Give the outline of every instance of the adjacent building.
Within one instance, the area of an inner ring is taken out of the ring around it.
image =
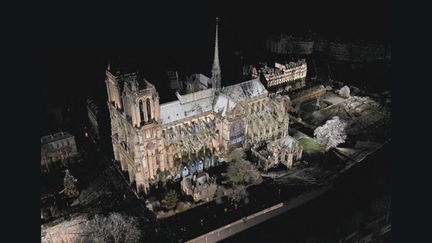
[[[174,70],[170,70],[168,71],[167,72],[167,76],[170,84],[170,88],[174,90],[182,90],[182,86],[179,77],[178,72]]]
[[[61,131],[57,133],[48,135],[41,138],[41,169],[49,171],[52,166],[56,166],[59,163],[63,162],[76,156],[78,156],[78,153],[76,145],[74,136],[66,132]]]
[[[303,88],[306,84],[307,66],[306,60],[302,59],[296,62],[291,62],[284,64],[279,63],[275,62],[274,66],[270,66],[266,63],[260,63],[256,65],[247,64],[242,67],[242,73],[244,78],[259,78],[266,88],[271,94],[288,94],[289,92]]]
[[[87,99],[87,111],[90,127],[90,134],[95,141],[99,141],[100,140],[100,136],[99,121],[98,123],[99,117],[99,110],[97,106],[93,100],[91,99]]]
[[[204,75],[200,73],[194,73],[187,77],[186,78],[185,87],[186,85],[185,93],[191,93],[196,92],[202,90],[208,89],[211,85],[212,80]]]
[[[247,64],[242,66],[242,72],[243,78],[249,79],[252,78],[258,78],[259,76],[258,70],[257,69],[254,65],[250,64]]]
[[[271,169],[269,168],[275,167],[281,164],[285,165],[288,168],[292,168],[294,162],[300,160],[302,156],[303,149],[297,140],[290,136],[288,136],[272,141],[265,145],[260,148],[251,148],[252,153],[264,170]]]
[[[184,193],[189,196],[193,197],[194,201],[209,201],[213,198],[215,194],[217,189],[217,185],[214,179],[209,177],[208,173],[202,172],[198,172],[198,173],[184,177],[181,182],[181,188]]]
[[[296,62],[290,62],[286,64],[282,64],[275,62],[274,67],[263,65],[259,68],[260,79],[265,86],[268,91],[272,93],[279,94],[285,94],[291,91],[297,90],[304,87],[307,73],[307,64],[304,59]]]

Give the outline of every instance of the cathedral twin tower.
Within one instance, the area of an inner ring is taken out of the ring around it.
[[[111,69],[109,64],[106,73],[106,81],[108,97],[109,102],[115,107],[120,110],[125,109],[126,114],[129,114],[129,118],[131,119],[134,126],[141,126],[152,121],[158,121],[159,116],[158,112],[159,108],[159,98],[154,86],[145,80],[132,80],[133,76],[128,74],[120,76],[130,76],[128,82],[122,88],[116,78]],[[220,91],[221,87],[221,70],[219,61],[218,38],[218,18],[216,18],[215,42],[214,49],[214,57],[211,72],[211,78],[207,86],[216,90],[216,91]],[[131,107],[132,101],[131,99],[132,93],[139,91],[141,93],[144,87],[147,91],[148,95],[139,100],[139,101],[134,108]],[[122,96],[120,91],[123,88]],[[141,86],[138,82],[141,81]]]

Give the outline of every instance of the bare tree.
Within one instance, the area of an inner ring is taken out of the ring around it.
[[[86,235],[84,242],[95,242],[99,243],[106,242],[110,242],[114,243],[121,242],[128,242],[132,243],[136,242],[140,242],[141,238],[141,233],[137,219],[133,217],[124,216],[119,213],[112,213],[107,216],[97,215],[91,220],[87,224],[84,230]]]
[[[338,145],[345,142],[345,140],[347,136],[345,131],[346,125],[347,125],[345,121],[340,120],[338,116],[334,116],[331,120],[327,120],[325,124],[315,129],[314,134],[316,141],[321,144],[325,145],[327,150],[330,148],[336,147]]]

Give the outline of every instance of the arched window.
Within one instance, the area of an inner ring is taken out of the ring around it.
[[[147,116],[149,121],[152,117],[151,114],[151,107],[150,100],[148,97],[146,100],[147,112]]]
[[[144,122],[144,119],[143,104],[142,100],[139,101],[139,105],[140,121],[141,126]]]

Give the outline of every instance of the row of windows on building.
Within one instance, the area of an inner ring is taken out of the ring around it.
[[[54,154],[50,154],[42,158],[43,161],[54,162],[67,159],[77,155],[77,152],[70,151],[70,152],[65,151],[61,151]]]
[[[44,148],[51,149],[58,149],[70,146],[75,146],[75,142],[69,139],[67,140],[61,140],[54,142],[49,143],[41,146]]]
[[[287,82],[292,81],[299,79],[305,78],[306,77],[306,73],[304,72],[300,72],[302,73],[297,73],[293,75],[291,75],[284,77],[275,77],[268,79],[267,80],[268,85],[273,86],[271,85],[276,85]]]

